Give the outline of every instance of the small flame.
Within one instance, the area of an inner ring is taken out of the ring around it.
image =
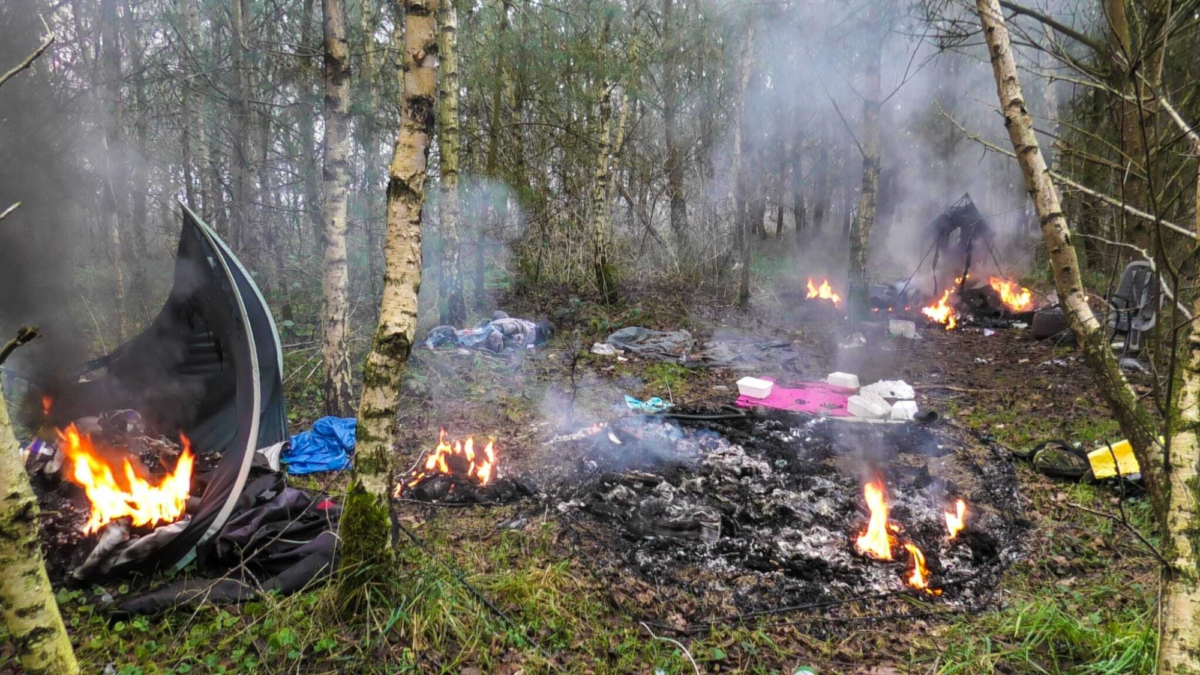
[[[925,558],[920,549],[911,543],[905,543],[904,547],[912,557],[913,563],[912,571],[907,581],[911,587],[922,590],[927,593],[934,596],[941,595],[941,589],[929,588],[929,573],[925,563]]]
[[[884,492],[884,486],[881,479],[877,478],[864,485],[864,497],[870,513],[870,519],[866,531],[859,535],[855,544],[856,548],[860,554],[880,560],[892,560],[891,543],[891,536],[888,531],[899,531],[896,527],[888,522],[888,506]]]
[[[921,313],[937,323],[946,324],[946,330],[953,330],[957,325],[954,308],[948,303],[953,290],[948,289],[943,294],[940,300],[935,304],[921,309]]]
[[[41,398],[43,417],[47,419],[50,415],[51,410],[53,401],[52,397],[48,395],[45,395]]]
[[[94,533],[113,520],[129,516],[133,526],[165,524],[176,521],[183,515],[190,488],[194,459],[189,440],[181,434],[182,451],[174,470],[155,485],[139,475],[128,457],[123,459],[119,475],[96,449],[88,435],[81,435],[73,423],[58,435],[64,442],[63,449],[70,463],[67,478],[83,488],[91,505],[90,516],[83,529],[86,534]]]
[[[949,539],[954,540],[965,525],[966,505],[962,499],[956,499],[955,504],[955,513],[948,512],[944,512],[944,514],[949,534]]]
[[[407,483],[398,484],[393,493],[396,498],[400,497],[405,487],[414,487],[431,474],[460,475],[473,479],[480,485],[487,485],[492,478],[497,458],[494,445],[494,439],[490,439],[480,453],[476,450],[473,437],[469,437],[464,441],[447,442],[445,429],[439,429],[438,443],[435,449],[426,459],[422,471],[414,471]]]
[[[999,295],[1004,305],[1014,311],[1024,311],[1032,305],[1032,292],[1027,288],[1021,287],[1016,283],[994,276],[989,276],[989,284]]]
[[[842,298],[832,290],[831,286],[827,280],[822,280],[820,286],[815,286],[811,277],[807,281],[807,292],[806,299],[818,298],[824,300],[829,300],[836,306],[840,304]]]

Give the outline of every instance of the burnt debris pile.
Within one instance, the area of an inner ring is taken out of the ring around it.
[[[985,602],[1005,566],[1016,556],[1025,526],[1011,464],[987,448],[967,443],[949,429],[907,424],[870,424],[783,415],[743,415],[717,411],[687,411],[678,419],[631,417],[592,437],[594,446],[579,493],[559,509],[580,514],[570,522],[582,546],[596,545],[597,572],[641,581],[671,596],[672,611],[692,614],[691,621],[714,612],[759,612],[786,605],[846,601],[889,594],[914,593],[961,609]],[[861,552],[855,542],[876,519],[885,532],[883,558]],[[863,496],[867,482],[884,486],[882,515]],[[952,526],[951,515],[966,521],[960,530]]]

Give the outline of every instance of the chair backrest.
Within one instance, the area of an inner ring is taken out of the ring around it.
[[[1133,328],[1144,329],[1153,325],[1158,309],[1155,296],[1154,271],[1149,261],[1141,260],[1131,262],[1126,266],[1117,289],[1110,300],[1112,307],[1120,313],[1127,314],[1129,319],[1136,324]],[[1110,318],[1110,323],[1117,321],[1118,317],[1114,316]]]

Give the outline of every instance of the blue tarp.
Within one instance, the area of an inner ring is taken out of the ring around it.
[[[349,455],[353,453],[356,440],[356,418],[323,417],[316,421],[311,430],[292,436],[289,449],[282,454],[281,459],[290,474],[305,474],[324,471],[335,471],[345,469],[350,463]]]

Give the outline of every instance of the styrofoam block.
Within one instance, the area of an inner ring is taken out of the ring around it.
[[[890,415],[891,419],[896,420],[910,420],[914,419],[918,411],[918,407],[916,402],[911,400],[897,401],[892,407]]]
[[[853,389],[858,389],[860,385],[858,375],[839,372],[833,372],[826,378],[826,383],[830,385],[835,386]]]
[[[773,387],[773,382],[752,377],[744,377],[736,382],[740,394],[745,396],[757,399],[763,399],[770,395]]]
[[[874,393],[886,399],[894,399],[909,400],[915,398],[915,392],[912,387],[902,380],[883,380],[864,386],[860,389],[860,393]]]
[[[917,338],[915,322],[904,320],[891,319],[889,322],[889,331],[891,335],[909,338]]]
[[[891,407],[888,403],[878,396],[868,394],[864,395],[854,395],[849,397],[847,407],[851,415],[861,418],[874,419],[886,418],[890,415]]]

